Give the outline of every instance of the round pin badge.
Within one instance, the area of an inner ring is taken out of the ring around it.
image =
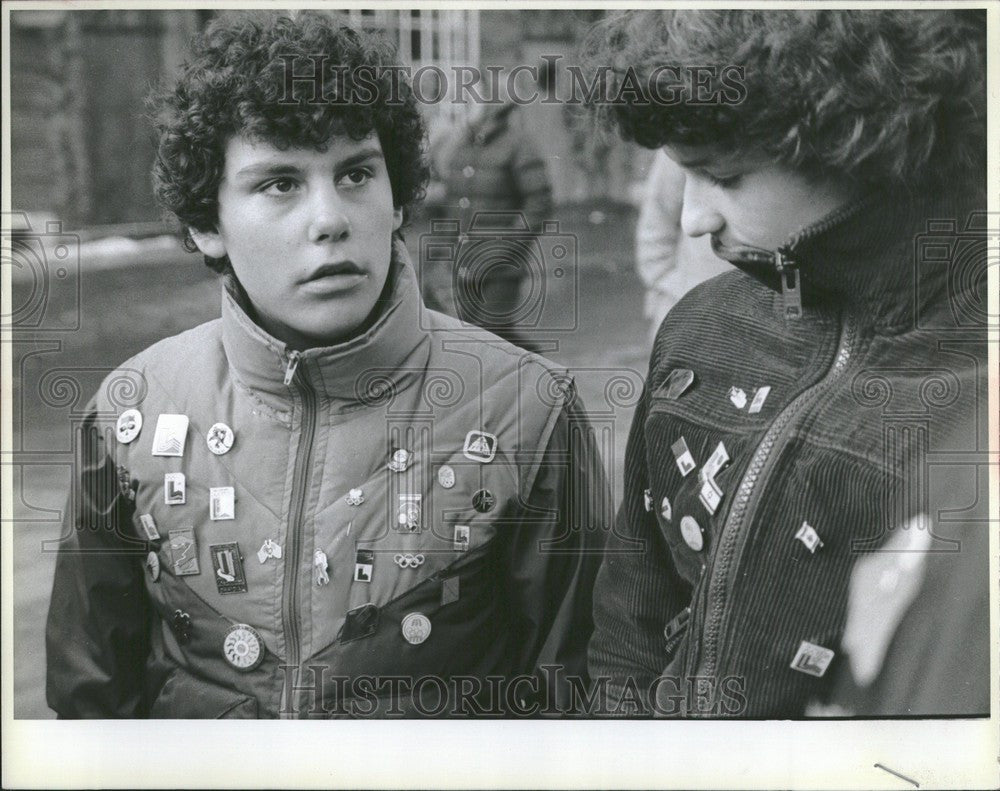
[[[352,506],[360,506],[365,500],[362,488],[351,488],[346,498],[347,503]]]
[[[206,436],[206,442],[209,449],[214,455],[222,455],[228,452],[232,448],[235,438],[233,430],[226,423],[219,422],[212,425]]]
[[[661,502],[661,514],[664,520],[668,522],[672,520],[672,507],[668,497],[664,496]]]
[[[401,472],[406,470],[410,462],[410,453],[405,449],[397,449],[392,455],[390,460],[387,465],[390,470],[397,472]]]
[[[159,580],[161,567],[158,556],[156,552],[150,551],[147,556],[145,564],[146,569],[151,581],[156,582]]]
[[[692,517],[688,515],[683,517],[680,524],[680,528],[682,536],[686,544],[694,551],[701,551],[704,544],[704,540],[702,530],[697,521]]]
[[[438,481],[441,486],[446,489],[450,489],[453,488],[456,482],[456,477],[454,469],[449,465],[445,464],[438,469],[437,476]]]
[[[233,430],[227,424],[219,422],[212,425],[206,436],[207,445],[210,451],[216,455],[222,455],[228,452],[232,448],[235,438]]]
[[[225,638],[223,646],[223,652],[226,660],[235,669],[246,672],[254,669],[262,663],[264,654],[263,642],[258,632],[252,627],[246,624],[237,624],[230,629]]]
[[[496,501],[494,496],[487,488],[476,491],[472,498],[473,506],[477,512],[484,513],[490,511],[494,506]]]
[[[123,444],[130,444],[139,434],[142,427],[142,415],[137,409],[128,409],[118,417],[116,425],[116,436],[118,441]]]
[[[404,617],[401,624],[403,637],[412,645],[418,645],[424,642],[428,637],[431,631],[431,622],[426,616],[418,612],[413,612]]]

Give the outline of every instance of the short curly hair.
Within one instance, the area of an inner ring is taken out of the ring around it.
[[[583,44],[583,58],[590,71],[607,66],[608,91],[602,100],[588,102],[599,118],[626,138],[650,149],[675,144],[713,147],[736,154],[759,154],[812,178],[843,177],[864,185],[915,187],[944,184],[985,167],[985,13],[981,11],[874,10],[814,11],[743,10],[632,11],[607,18],[591,29]],[[678,77],[682,70],[707,65],[717,68],[719,74],[698,89],[724,99],[716,102],[693,101],[693,84]],[[742,90],[725,92],[726,66],[742,67]],[[672,94],[660,88],[659,79],[673,79]],[[631,66],[633,91],[620,91],[628,83]]]
[[[157,200],[185,227],[187,249],[195,250],[189,231],[215,231],[218,220],[218,189],[224,166],[225,145],[232,136],[241,135],[282,148],[310,147],[322,150],[331,137],[342,134],[358,141],[375,131],[383,148],[394,204],[408,221],[414,204],[422,199],[429,174],[425,156],[426,129],[410,85],[397,61],[395,49],[383,36],[341,25],[331,14],[302,11],[292,16],[287,12],[248,12],[220,15],[195,42],[193,53],[174,86],[150,98],[153,120],[160,137],[153,172]],[[220,273],[229,269],[229,260],[205,257],[208,265]],[[319,74],[321,79],[287,79],[288,75]],[[314,95],[318,84],[322,89],[319,99]]]

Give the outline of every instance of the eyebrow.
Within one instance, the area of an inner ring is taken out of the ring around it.
[[[296,175],[301,173],[302,168],[296,165],[282,162],[251,164],[234,174],[235,179],[251,179],[263,177],[270,177],[288,175]],[[341,170],[355,166],[375,159],[384,160],[384,154],[379,148],[369,147],[360,150],[337,162],[334,169]]]

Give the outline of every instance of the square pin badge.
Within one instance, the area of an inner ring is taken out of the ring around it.
[[[791,669],[817,677],[823,677],[835,655],[834,651],[823,646],[817,645],[807,641],[802,641],[790,665]]]
[[[186,415],[174,414],[160,414],[158,417],[151,450],[152,456],[172,456],[179,457],[183,456],[189,419]]]
[[[354,580],[360,582],[370,583],[372,579],[374,556],[374,551],[369,549],[358,549],[356,553],[356,558]]]
[[[235,518],[235,496],[234,487],[212,487],[210,490],[210,518],[213,521],[226,520],[231,520]]]
[[[696,463],[688,447],[685,439],[682,437],[671,445],[671,449],[682,477],[686,477],[696,467]]]
[[[178,505],[185,504],[186,500],[186,481],[184,473],[177,472],[164,474],[164,503],[167,505]]]
[[[466,436],[463,448],[463,453],[465,457],[471,460],[483,463],[490,463],[494,458],[496,453],[498,441],[496,435],[481,431],[470,431]]]

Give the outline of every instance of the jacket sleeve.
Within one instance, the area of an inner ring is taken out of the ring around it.
[[[586,648],[592,629],[592,591],[605,538],[613,513],[612,496],[594,434],[581,402],[573,394],[559,414],[526,503],[527,519],[516,529],[510,547],[510,571],[511,599],[517,603],[523,630],[519,667],[539,680],[539,704],[542,714],[572,711],[571,678],[578,693],[587,691]]]
[[[130,534],[131,503],[119,493],[118,473],[101,432],[109,429],[98,422],[93,403],[80,429],[74,486],[67,503],[46,628],[46,693],[48,705],[62,718],[144,717],[143,672],[148,646],[149,614],[145,600],[142,564],[146,553],[143,542]]]
[[[683,603],[690,597],[690,589],[677,573],[653,513],[644,507],[644,492],[648,485],[644,426],[648,412],[649,386],[649,379],[634,417],[626,450],[624,478],[624,498],[596,581],[594,595],[594,632],[589,648],[589,669],[594,689],[603,701],[601,713],[615,715],[652,714],[647,692],[669,663],[663,628],[683,609]],[[638,699],[640,708],[630,703]]]

